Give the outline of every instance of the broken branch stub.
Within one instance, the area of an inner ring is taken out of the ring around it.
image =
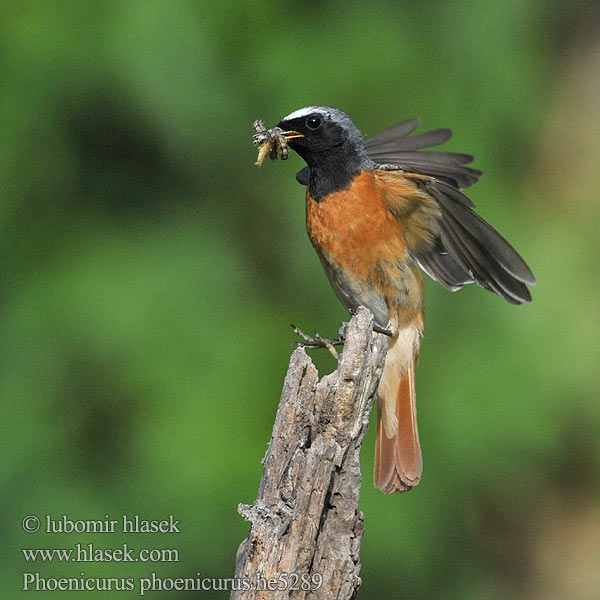
[[[252,523],[251,531],[239,548],[236,563],[236,581],[240,589],[230,596],[235,600],[302,598],[352,598],[361,583],[359,553],[363,530],[363,513],[358,509],[359,493],[362,480],[359,459],[387,349],[387,338],[383,335],[372,335],[373,317],[367,309],[360,307],[347,328],[345,346],[335,371],[319,380],[317,370],[303,348],[293,351],[286,377],[268,451],[263,461],[264,469],[256,501],[253,505],[239,505],[239,513]],[[244,583],[253,587],[249,591],[242,588]]]

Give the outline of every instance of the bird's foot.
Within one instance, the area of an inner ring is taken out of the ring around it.
[[[391,329],[386,329],[379,326],[375,323],[373,323],[373,331],[379,333],[386,335],[390,337],[396,337],[397,333]],[[348,323],[344,322],[338,331],[338,335],[340,335],[340,332],[344,331],[348,325]],[[353,308],[347,309],[353,317],[357,311]]]
[[[349,322],[342,322],[338,330],[337,334],[338,336],[338,340],[342,340],[342,343],[345,342],[346,336],[346,331],[349,325]]]
[[[394,337],[398,334],[395,333],[391,330],[382,328],[375,324],[373,324],[373,331],[386,335],[390,337]]]
[[[344,335],[347,323],[343,323],[338,332],[338,339],[323,338],[317,331],[313,337],[306,334],[296,326],[292,324],[291,326],[296,334],[301,337],[305,341],[296,341],[292,343],[298,346],[305,348],[326,348],[336,360],[339,360],[339,354],[335,348],[335,346],[343,346],[345,342],[345,337]]]

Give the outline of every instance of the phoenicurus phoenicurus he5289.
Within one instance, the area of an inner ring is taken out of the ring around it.
[[[409,490],[419,483],[423,469],[416,417],[414,363],[418,354],[423,328],[424,297],[422,270],[452,292],[473,281],[515,305],[530,302],[532,298],[526,285],[535,285],[535,279],[527,264],[506,240],[475,212],[473,202],[459,190],[475,184],[483,172],[467,166],[474,158],[466,154],[422,150],[445,143],[453,133],[446,128],[410,136],[420,121],[411,118],[366,139],[347,115],[339,109],[323,106],[309,106],[291,113],[272,130],[260,133],[260,122],[255,122],[255,143],[265,144],[259,154],[259,163],[268,155],[276,159],[278,149],[287,157],[287,144],[308,163],[297,175],[297,180],[306,187],[306,218],[307,232],[339,300],[351,311],[362,305],[373,313],[377,330],[390,336],[384,370],[379,384],[375,472],[375,486],[386,493]]]

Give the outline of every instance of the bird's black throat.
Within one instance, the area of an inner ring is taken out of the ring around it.
[[[308,183],[311,197],[317,202],[322,202],[331,193],[347,189],[353,180],[363,169],[371,166],[371,162],[362,154],[344,153],[306,157],[309,169]]]

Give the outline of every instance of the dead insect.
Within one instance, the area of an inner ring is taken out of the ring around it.
[[[266,130],[262,120],[255,120],[253,124],[254,133],[253,140],[254,145],[259,147],[257,161],[254,163],[260,167],[268,155],[273,162],[277,160],[279,154],[282,160],[287,160],[289,153],[289,148],[283,130],[278,127]]]

